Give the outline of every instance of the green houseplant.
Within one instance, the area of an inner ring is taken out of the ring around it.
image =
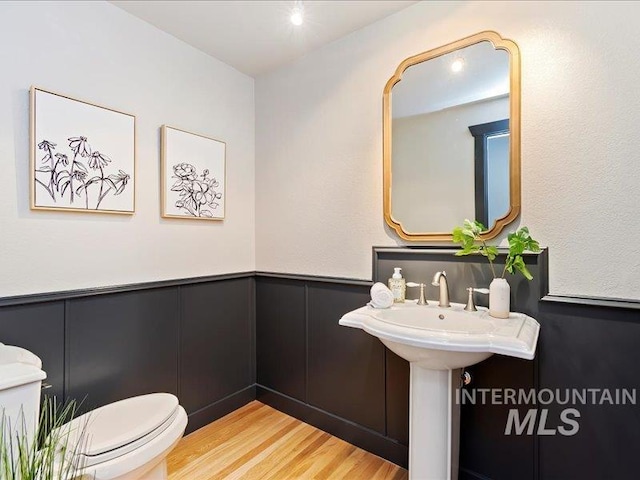
[[[539,242],[532,238],[527,227],[521,227],[517,231],[509,233],[507,237],[509,247],[506,256],[505,265],[499,277],[497,274],[494,261],[500,252],[496,246],[488,245],[481,235],[486,228],[481,222],[465,219],[462,226],[455,227],[452,233],[454,242],[461,245],[461,250],[456,252],[456,256],[461,256],[473,254],[479,254],[487,257],[494,279],[490,284],[489,310],[491,315],[501,318],[508,317],[509,310],[510,288],[505,278],[506,273],[514,274],[519,272],[530,281],[533,277],[525,264],[523,255],[526,251],[535,252],[540,252]]]
[[[28,432],[22,413],[17,420],[18,425],[11,425],[9,418],[5,416],[4,412],[0,412],[0,480],[72,480],[84,465],[78,452],[86,445],[85,425],[81,425],[72,430],[69,423],[79,410],[75,400],[61,406],[55,398],[45,397],[43,402],[35,432]]]

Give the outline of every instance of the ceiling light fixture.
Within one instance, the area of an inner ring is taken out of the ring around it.
[[[296,1],[293,9],[291,13],[290,19],[291,23],[295,26],[301,26],[304,20],[303,15],[303,7],[301,1]]]
[[[464,60],[461,58],[456,58],[451,65],[451,70],[456,73],[460,72],[463,69],[464,65]]]

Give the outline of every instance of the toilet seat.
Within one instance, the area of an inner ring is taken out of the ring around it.
[[[94,480],[167,480],[166,458],[169,453],[177,444],[183,435],[188,419],[184,408],[179,405],[177,415],[164,431],[146,443],[126,454],[121,455],[90,467],[84,467],[76,474],[77,478],[90,478]]]
[[[74,455],[81,457],[84,468],[94,467],[130,453],[149,443],[168,429],[175,421],[181,409],[175,396],[167,393],[157,393],[125,399],[99,408],[81,416],[70,422],[72,440],[70,445],[80,444]]]

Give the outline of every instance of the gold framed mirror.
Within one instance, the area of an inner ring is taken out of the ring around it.
[[[488,239],[497,236],[504,227],[516,219],[520,211],[520,54],[516,44],[492,31],[485,31],[416,55],[403,60],[385,86],[383,98],[383,205],[385,222],[403,239],[414,241],[452,241],[451,231],[466,218],[475,219],[487,226],[482,238]]]

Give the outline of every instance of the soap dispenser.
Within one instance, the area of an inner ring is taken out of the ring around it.
[[[388,280],[389,288],[393,294],[394,299],[394,303],[401,303],[405,301],[406,289],[406,284],[405,279],[401,276],[401,267],[395,267],[392,277]]]

